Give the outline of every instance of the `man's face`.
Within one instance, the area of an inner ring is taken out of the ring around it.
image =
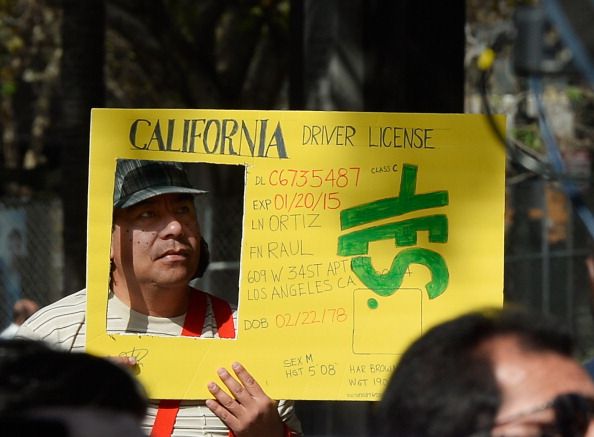
[[[575,360],[551,352],[525,351],[519,347],[516,338],[509,336],[492,340],[485,345],[493,361],[495,377],[502,393],[502,402],[495,422],[502,424],[493,429],[492,436],[540,436],[544,430],[550,430],[555,419],[555,414],[552,408],[541,408],[558,395],[572,392],[594,397],[594,384],[589,376]],[[594,426],[591,422],[586,435],[590,437],[594,436]]]
[[[123,285],[128,288],[148,285],[159,288],[165,288],[186,285],[196,272],[200,253],[200,232],[192,196],[185,194],[166,194],[151,198],[128,208],[114,210],[114,229],[112,235],[112,259],[115,265],[114,278],[114,286],[118,287]]]

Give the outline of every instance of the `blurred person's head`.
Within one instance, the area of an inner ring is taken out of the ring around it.
[[[126,414],[89,407],[80,408],[74,407],[35,408],[18,414],[0,415],[0,429],[3,435],[14,437],[141,437],[146,437],[135,419]]]
[[[39,305],[34,301],[30,299],[20,299],[15,302],[13,309],[13,322],[18,325],[22,325],[25,321],[39,309]]]
[[[594,426],[589,426],[594,394],[594,384],[578,362],[573,359],[573,342],[571,336],[550,320],[518,309],[504,309],[472,312],[434,327],[412,344],[403,355],[389,382],[378,408],[379,435],[388,436],[424,437],[497,436],[550,436],[573,437],[594,435]]]
[[[147,401],[145,391],[128,370],[109,361],[86,353],[71,353],[53,350],[39,342],[27,340],[0,340],[0,414],[5,415],[18,414],[48,408],[86,408],[116,412],[125,414],[140,422],[146,413]]]

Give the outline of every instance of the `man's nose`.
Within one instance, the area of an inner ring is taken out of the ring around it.
[[[183,226],[179,219],[171,215],[166,217],[163,229],[161,233],[163,238],[175,237],[183,234]]]

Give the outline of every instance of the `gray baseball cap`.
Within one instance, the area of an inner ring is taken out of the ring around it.
[[[206,191],[194,188],[190,183],[181,163],[160,161],[138,160],[128,160],[120,159],[117,163],[114,193],[114,208],[127,208],[152,197],[164,194],[179,193],[184,193],[196,195],[205,194]]]

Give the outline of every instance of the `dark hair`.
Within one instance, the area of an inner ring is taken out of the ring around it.
[[[91,407],[52,407],[29,410],[16,414],[0,415],[0,429],[3,435],[14,437],[104,437],[146,437],[137,420],[124,413],[119,413]]]
[[[204,274],[210,262],[210,253],[208,244],[205,239],[201,236],[200,245],[200,253],[199,260],[196,273],[192,279],[197,278],[201,278]]]
[[[479,351],[479,347],[491,339],[508,335],[516,337],[521,348],[532,351],[550,351],[565,356],[572,356],[574,348],[571,336],[552,320],[531,314],[519,308],[508,308],[472,312],[436,326],[413,343],[403,355],[390,380],[376,411],[374,435],[402,437],[457,437],[470,435],[480,429],[488,429],[492,426],[501,402],[501,394],[497,385],[488,353]]]
[[[127,370],[107,360],[85,353],[72,353],[53,350],[38,341],[16,339],[18,340],[0,340],[0,414],[7,415],[44,407],[89,407],[129,414],[140,421],[146,413],[147,401],[146,394],[141,386]]]
[[[60,420],[52,418],[44,418],[30,417],[19,414],[12,414],[8,416],[0,415],[0,428],[3,434],[12,436],[25,437],[52,436],[50,437],[71,437],[66,424]]]

